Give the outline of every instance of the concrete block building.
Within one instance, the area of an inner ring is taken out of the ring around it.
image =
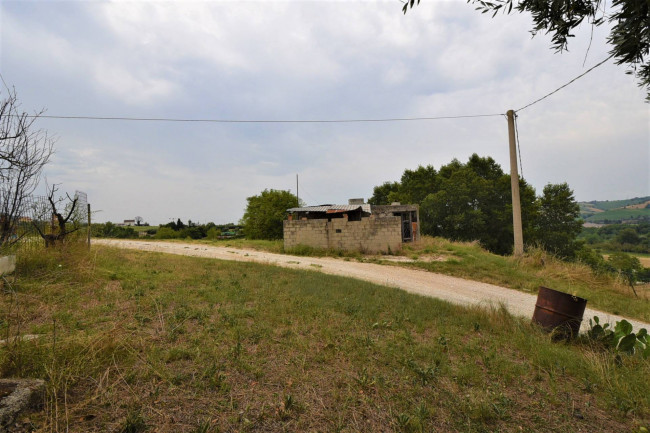
[[[331,204],[288,209],[289,219],[284,222],[284,248],[289,249],[301,245],[311,246],[315,248],[354,251],[360,251],[366,253],[385,253],[401,250],[403,242],[410,242],[420,240],[419,210],[417,205],[403,205],[396,203],[391,205],[377,206],[364,203],[364,199],[351,199],[348,205],[335,205]]]

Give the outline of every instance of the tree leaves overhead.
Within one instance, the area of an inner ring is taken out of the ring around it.
[[[509,15],[514,8],[518,12],[530,12],[534,23],[531,32],[535,36],[539,31],[551,35],[553,48],[559,52],[567,50],[569,38],[574,37],[574,30],[584,22],[594,26],[599,26],[607,22],[613,25],[607,42],[613,46],[610,52],[617,64],[628,66],[626,73],[636,75],[639,86],[645,89],[647,93],[646,100],[650,102],[650,0],[614,0],[611,6],[600,0],[467,0],[483,13],[492,13],[492,17],[501,12]],[[420,0],[409,0],[401,7],[404,13],[415,5],[420,3]]]

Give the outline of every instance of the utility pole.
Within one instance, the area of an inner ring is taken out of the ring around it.
[[[509,138],[511,183],[512,199],[513,220],[514,242],[514,256],[523,256],[523,236],[521,214],[521,208],[519,186],[519,181],[517,159],[517,154],[514,122],[515,114],[513,110],[508,110],[507,115]]]
[[[298,174],[296,174],[296,195],[298,206],[297,204],[298,208],[300,206],[299,199],[299,191]]]
[[[90,249],[91,243],[91,206],[89,202],[87,205],[87,220],[88,224],[87,233],[87,243],[88,249]]]

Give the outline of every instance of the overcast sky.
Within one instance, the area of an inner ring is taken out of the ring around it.
[[[553,53],[548,35],[530,36],[531,18],[526,15],[497,16],[493,20],[462,1],[426,1],[403,16],[400,1],[224,1],[186,2],[1,1],[0,6],[0,70],[5,81],[16,89],[24,110],[31,112],[45,108],[49,115],[109,116],[255,120],[365,119],[496,114],[520,108],[563,84],[607,57],[607,28],[595,29],[589,50],[591,27],[581,28],[565,54]],[[349,197],[370,197],[374,186],[399,179],[404,170],[430,164],[437,168],[456,158],[464,162],[473,153],[494,158],[509,173],[507,123],[503,116],[477,118],[381,123],[278,124],[175,123],[40,119],[37,124],[57,137],[56,154],[45,170],[48,182],[62,183],[62,189],[86,191],[97,221],[120,221],[138,216],[155,225],[178,218],[202,222],[238,222],[249,197],[269,188],[296,191],[296,173],[300,179],[300,196],[307,204],[346,203]],[[540,192],[547,183],[568,182],[578,200],[619,199],[650,195],[650,115],[644,92],[624,69],[610,61],[553,96],[520,112],[518,122],[523,176]]]

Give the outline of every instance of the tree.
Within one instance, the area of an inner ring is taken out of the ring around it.
[[[646,0],[613,0],[608,12],[607,2],[600,0],[467,0],[484,13],[491,12],[494,17],[499,11],[510,14],[514,8],[518,12],[530,12],[534,23],[531,32],[534,36],[539,32],[550,33],[552,37],[552,46],[558,53],[568,49],[568,39],[574,36],[573,31],[585,21],[592,26],[598,26],[608,23],[613,24],[607,41],[612,47],[610,53],[617,63],[628,66],[627,73],[636,74],[640,87],[646,88],[647,94],[646,100],[650,101],[650,3]],[[407,0],[402,9],[404,13],[416,3],[420,4],[420,0]]]
[[[283,239],[283,221],[287,215],[287,209],[299,206],[298,199],[291,192],[282,190],[265,189],[261,194],[247,198],[247,207],[241,222],[245,236],[250,239]]]
[[[136,216],[135,219],[136,226],[141,226],[143,222],[143,218],[140,216]]]
[[[627,227],[620,231],[616,237],[616,241],[622,244],[630,244],[635,245],[640,243],[641,239],[634,228]]]
[[[413,198],[409,203],[420,204],[421,234],[443,237],[460,241],[479,241],[484,248],[499,254],[510,254],[513,246],[512,199],[510,175],[505,173],[494,159],[473,154],[465,164],[455,159],[436,171],[432,166],[420,167],[415,171],[405,170],[400,182],[387,182],[375,188],[371,204],[389,204],[394,197]],[[581,230],[581,223],[578,219],[579,209],[567,184],[547,185],[541,198],[537,198],[535,191],[523,178],[519,181],[524,239],[528,245],[536,243],[563,258],[573,258],[579,245],[576,239]]]
[[[455,160],[440,168],[437,182],[438,190],[430,194],[422,201],[420,211],[422,233],[462,241],[478,240],[484,248],[499,254],[507,254],[511,252],[513,235],[510,176],[504,173],[500,166],[490,157],[481,157],[474,153],[465,164]],[[520,183],[520,192],[522,207],[522,221],[525,234],[530,235],[532,217],[535,213],[535,191],[522,179]]]
[[[636,284],[639,272],[643,271],[643,267],[637,257],[616,251],[609,256],[608,261],[616,270],[624,281],[627,282],[637,298],[638,296],[634,286]]]
[[[21,236],[16,230],[19,219],[24,216],[26,200],[38,185],[43,167],[47,164],[53,152],[53,140],[49,138],[47,132],[35,128],[34,124],[40,113],[31,116],[21,110],[15,91],[7,89],[7,96],[0,101],[0,246],[10,245],[18,241]]]
[[[536,241],[546,250],[562,258],[574,258],[580,245],[576,240],[582,229],[583,221],[579,219],[580,212],[579,207],[573,196],[573,192],[565,182],[561,184],[549,184],[544,187],[543,194],[538,200],[539,206],[536,228]]]
[[[430,194],[436,191],[439,183],[438,179],[437,172],[433,166],[429,165],[425,167],[420,165],[416,170],[405,170],[401,178],[401,199],[396,201],[400,201],[405,204],[420,203]]]
[[[58,185],[54,184],[50,189],[48,186],[48,194],[47,198],[49,206],[47,205],[36,210],[38,216],[37,220],[50,222],[50,228],[49,232],[45,229],[40,227],[38,221],[33,221],[33,225],[44,240],[46,247],[51,247],[63,244],[68,235],[80,229],[80,220],[77,207],[78,197],[73,198],[68,195],[55,199],[55,195],[58,190]]]
[[[400,186],[400,182],[386,182],[379,186],[374,187],[373,191],[373,195],[368,201],[369,204],[374,205],[387,205],[391,203],[390,196],[395,194],[399,192]]]

